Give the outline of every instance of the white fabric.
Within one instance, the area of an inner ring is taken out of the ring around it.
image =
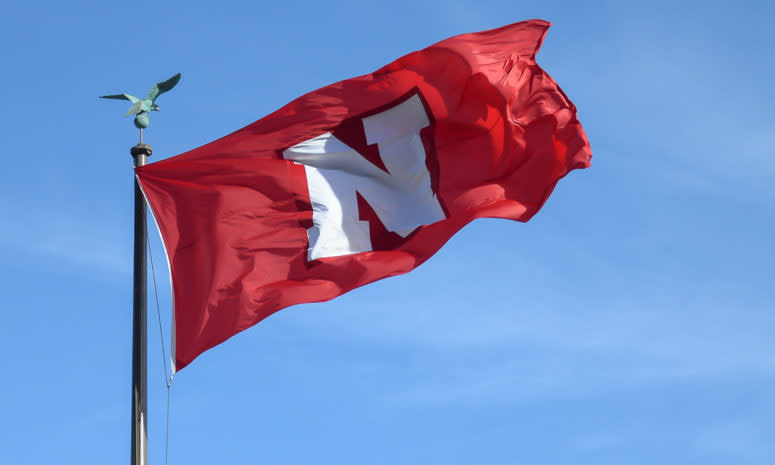
[[[389,173],[379,168],[330,133],[325,133],[296,145],[283,152],[284,158],[304,166],[313,210],[313,225],[308,231],[309,244],[308,259],[338,256],[372,250],[368,222],[359,220],[356,192],[360,193],[374,210],[386,229],[406,237],[418,227],[442,220],[446,217],[431,187],[430,174],[426,166],[426,153],[420,137],[420,130],[430,124],[420,97],[416,94],[403,102],[385,111],[362,119],[368,145],[377,144],[382,161]]]

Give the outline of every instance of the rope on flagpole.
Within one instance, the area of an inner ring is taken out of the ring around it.
[[[159,331],[160,337],[163,369],[164,373],[164,378],[167,392],[166,415],[165,448],[165,465],[169,464],[168,463],[169,429],[170,423],[170,393],[172,381],[172,377],[168,373],[166,360],[167,360],[162,328],[162,323],[160,313],[160,309],[155,268],[148,236],[148,229],[146,224],[145,232],[152,273],[153,281]]]
[[[166,359],[166,350],[164,342],[160,312],[160,308],[158,294],[156,275],[153,257],[148,236],[148,229],[146,225],[145,235],[146,233],[146,240],[148,244],[148,251],[152,272],[156,305],[158,324],[160,339],[165,383],[169,386],[172,383],[168,374]]]
[[[165,445],[165,465],[168,465],[168,449],[169,443],[170,407],[170,398],[171,382],[171,378],[167,385],[167,397],[166,420]]]

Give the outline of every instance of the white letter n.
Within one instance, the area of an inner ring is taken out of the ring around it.
[[[368,222],[359,219],[356,191],[368,202],[387,230],[406,237],[418,227],[445,219],[445,215],[435,194],[432,190],[430,174],[426,165],[426,155],[419,131],[429,125],[429,119],[419,95],[415,94],[406,100],[382,112],[362,119],[367,144],[377,144],[379,155],[387,171],[382,170],[329,132],[300,143],[284,151],[282,157],[304,166],[313,212],[313,225],[307,232],[309,241],[308,260],[372,251]]]

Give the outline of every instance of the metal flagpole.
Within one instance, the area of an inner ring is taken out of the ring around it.
[[[147,465],[148,461],[147,446],[147,272],[146,253],[147,247],[146,224],[146,203],[137,179],[135,177],[134,190],[134,261],[133,284],[133,325],[132,360],[132,406],[131,465]],[[142,142],[142,135],[141,142],[131,148],[130,152],[134,160],[135,167],[144,166],[152,152],[151,146]]]
[[[138,181],[135,176],[134,201],[134,249],[132,366],[131,465],[148,465],[147,443],[147,273],[146,254],[147,246],[146,223],[146,204]],[[143,142],[143,129],[148,127],[151,112],[160,110],[155,101],[160,95],[170,90],[177,84],[181,77],[180,72],[165,81],[155,84],[150,90],[145,98],[141,99],[125,93],[101,96],[101,98],[131,101],[132,105],[126,116],[134,114],[134,124],[140,131],[140,142],[130,150],[136,168],[145,165],[152,152],[151,146]]]

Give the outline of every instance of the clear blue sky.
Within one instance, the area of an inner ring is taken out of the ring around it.
[[[0,462],[6,464],[121,464],[129,461],[132,177],[129,149],[138,139],[123,102],[96,99],[104,93],[144,94],[153,83],[182,71],[179,87],[161,98],[146,137],[159,161],[234,131],[316,87],[372,71],[399,56],[453,35],[538,17],[554,23],[537,59],[575,102],[595,155],[591,169],[570,174],[530,224],[487,219],[470,224],[419,270],[356,290],[334,301],[284,310],[200,357],[176,377],[172,390],[170,464],[280,464],[610,465],[695,464],[766,465],[775,463],[775,288],[773,278],[775,212],[773,98],[775,8],[766,2],[638,2],[397,0],[388,2],[12,2],[3,7],[0,133],[4,155],[0,181],[0,400]],[[150,463],[163,463],[165,393],[153,297],[150,293]],[[169,293],[166,269],[156,233],[152,230],[165,338],[169,331]]]

